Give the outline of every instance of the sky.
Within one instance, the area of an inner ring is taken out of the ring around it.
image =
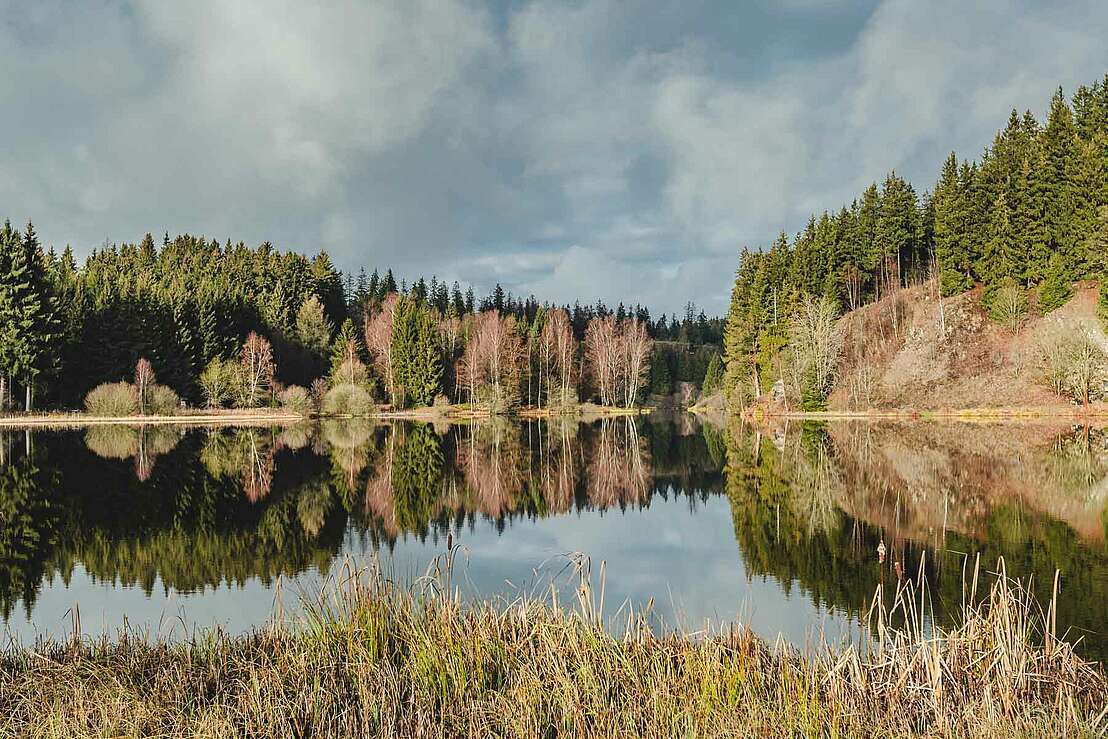
[[[44,242],[85,254],[106,242],[138,241],[145,232],[191,233],[313,253],[325,248],[341,270],[393,268],[400,277],[427,275],[474,285],[480,295],[498,281],[514,293],[560,302],[644,303],[655,312],[680,311],[689,299],[711,314],[723,314],[741,248],[763,248],[778,232],[796,233],[812,212],[836,209],[892,170],[929,190],[948,151],[976,159],[1014,107],[1042,116],[1053,90],[1094,82],[1108,71],[1108,3],[932,0],[682,0],[508,0],[486,4],[461,0],[385,0],[343,3],[266,0],[114,1],[0,0],[0,215],[20,225],[31,219]]]

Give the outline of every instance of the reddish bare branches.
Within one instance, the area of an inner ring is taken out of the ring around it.
[[[242,372],[240,394],[241,404],[245,407],[255,407],[272,387],[276,369],[270,341],[251,331],[242,349],[241,366]]]
[[[366,315],[364,323],[364,331],[367,349],[371,355],[375,370],[381,378],[390,401],[395,403],[397,387],[393,353],[393,330],[395,311],[400,297],[395,293],[390,293],[384,300],[377,311]]]
[[[621,404],[629,408],[634,406],[639,391],[645,383],[649,366],[649,358],[653,343],[643,323],[633,318],[617,323],[613,316],[594,318],[587,327],[585,341],[585,358],[602,404],[613,406]]]

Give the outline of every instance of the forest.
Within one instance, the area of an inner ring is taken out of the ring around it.
[[[822,322],[907,287],[932,281],[940,296],[951,296],[980,287],[984,304],[995,319],[1030,310],[1044,315],[1068,301],[1075,281],[1104,280],[1108,266],[1108,74],[1101,82],[1079,87],[1069,101],[1060,88],[1051,99],[1045,124],[1029,112],[1012,111],[1007,123],[977,161],[959,160],[954,152],[941,165],[936,185],[922,194],[894,171],[878,186],[875,182],[847,206],[810,217],[805,229],[791,239],[783,232],[766,250],[743,250],[731,296],[724,338],[724,387],[757,396],[771,384],[785,348],[798,343],[797,330],[810,341]],[[830,388],[830,377],[816,352],[798,352],[805,397],[816,407]],[[1108,291],[1100,291],[1099,315],[1108,319]]]
[[[722,319],[710,319],[690,303],[682,316],[652,316],[644,306],[564,305],[517,298],[498,285],[483,299],[436,278],[397,282],[392,271],[343,275],[323,250],[312,258],[265,243],[256,248],[189,235],[165,236],[159,245],[149,233],[138,244],[103,245],[79,266],[69,246],[60,253],[43,247],[32,223],[20,231],[6,222],[0,232],[0,409],[84,408],[102,415],[164,414],[181,405],[246,408],[284,405],[297,410],[360,415],[384,403],[395,409],[461,402],[501,411],[521,406],[564,407],[593,399],[605,405],[630,406],[643,401],[648,394],[669,395],[679,383],[721,380]]]

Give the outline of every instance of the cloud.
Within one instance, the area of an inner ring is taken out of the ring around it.
[[[976,157],[1013,107],[1043,111],[1054,87],[1093,81],[1108,69],[1108,48],[1092,30],[1108,23],[1108,5],[1082,0],[1044,6],[1013,0],[977,4],[863,0],[845,3],[726,3],[704,0],[671,6],[638,0],[525,1],[492,7],[469,0],[380,0],[370,3],[219,2],[70,4],[47,0],[5,9],[0,22],[0,92],[11,104],[0,121],[0,201],[13,221],[34,218],[44,239],[86,251],[106,240],[135,240],[147,231],[184,231],[310,250],[327,247],[344,269],[384,267],[472,282],[482,292],[498,280],[514,291],[550,299],[648,303],[656,312],[678,310],[690,298],[713,312],[723,312],[739,250],[800,229],[812,211],[836,208],[894,168],[926,190],[947,150]]]

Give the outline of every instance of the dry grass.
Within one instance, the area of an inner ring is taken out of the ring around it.
[[[594,737],[827,736],[1099,736],[1106,728],[1108,688],[1102,668],[1080,660],[1053,632],[1051,608],[1041,612],[1023,587],[1000,574],[980,604],[971,596],[978,574],[969,575],[964,624],[949,633],[927,634],[926,595],[907,586],[897,593],[892,610],[873,610],[875,641],[865,652],[824,650],[811,657],[767,645],[747,631],[656,637],[639,616],[623,609],[617,630],[600,626],[603,595],[582,578],[574,611],[532,599],[466,608],[450,593],[449,574],[423,580],[417,588],[402,590],[379,575],[364,577],[350,573],[309,607],[307,620],[297,628],[271,627],[241,639],[209,634],[184,644],[150,643],[133,635],[95,643],[46,644],[9,652],[0,659],[0,734],[49,737],[112,736]]]

